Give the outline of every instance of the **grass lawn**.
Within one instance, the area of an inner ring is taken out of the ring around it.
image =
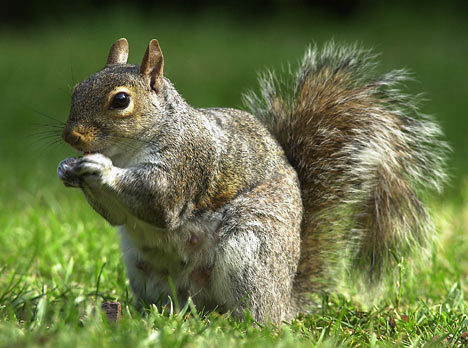
[[[52,19],[24,30],[3,27],[0,32],[0,96],[2,100],[0,137],[0,347],[47,346],[127,347],[132,346],[196,347],[281,346],[387,346],[456,345],[468,342],[468,321],[464,295],[467,291],[468,255],[468,162],[468,128],[464,119],[467,108],[468,46],[466,42],[468,23],[440,8],[422,15],[417,11],[376,11],[345,20],[316,15],[254,20],[217,19],[213,12],[195,17],[146,17],[130,11],[96,14],[87,18],[73,17],[64,22]],[[200,314],[192,307],[167,309],[162,313],[151,307],[143,317],[132,306],[132,297],[121,258],[116,232],[88,206],[79,191],[64,188],[55,175],[58,162],[74,152],[58,140],[60,122],[66,121],[72,85],[105,65],[109,47],[114,40],[125,35],[130,41],[130,62],[138,63],[150,38],[158,38],[166,58],[165,73],[194,106],[241,106],[240,95],[245,88],[256,88],[256,72],[264,67],[280,68],[285,61],[297,62],[306,46],[312,42],[322,43],[331,38],[341,42],[359,41],[381,53],[382,69],[406,67],[413,71],[416,81],[409,85],[409,92],[426,92],[427,101],[422,107],[424,112],[437,115],[455,151],[450,162],[452,182],[445,195],[429,199],[440,237],[426,262],[415,270],[401,263],[398,278],[389,289],[381,289],[383,296],[368,301],[369,296],[349,291],[326,296],[314,314],[301,317],[278,328],[270,326],[260,328],[247,316],[243,323],[215,313]],[[108,322],[100,310],[100,302],[118,300],[122,305],[122,319],[117,323]]]

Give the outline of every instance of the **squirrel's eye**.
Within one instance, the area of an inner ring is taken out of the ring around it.
[[[129,105],[130,101],[130,97],[127,93],[123,92],[118,92],[113,98],[111,102],[110,107],[113,109],[123,109],[127,107]]]

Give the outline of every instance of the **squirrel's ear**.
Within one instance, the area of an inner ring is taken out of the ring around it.
[[[122,39],[117,40],[112,46],[109,53],[107,61],[107,65],[118,64],[126,64],[127,62],[129,49],[128,45],[128,41],[124,38],[120,38]]]
[[[159,44],[157,40],[154,39],[150,41],[140,66],[140,71],[143,76],[150,78],[151,87],[158,92],[162,86],[163,80],[163,74],[164,60]]]

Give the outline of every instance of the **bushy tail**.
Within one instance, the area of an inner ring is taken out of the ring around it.
[[[280,81],[270,72],[260,79],[260,96],[250,92],[244,96],[245,103],[252,113],[260,118],[283,147],[290,162],[297,171],[300,179],[305,213],[303,224],[301,259],[298,271],[296,288],[300,291],[317,291],[329,285],[344,264],[367,275],[369,280],[378,280],[384,270],[390,268],[393,260],[413,249],[422,247],[431,236],[433,227],[427,211],[420,198],[425,189],[440,190],[446,176],[444,169],[448,146],[441,138],[441,130],[431,118],[418,112],[418,97],[406,95],[400,89],[400,83],[409,78],[405,70],[395,70],[383,75],[375,73],[375,55],[354,46],[338,47],[332,42],[320,50],[315,47],[307,51],[297,73],[289,73],[289,80]]]

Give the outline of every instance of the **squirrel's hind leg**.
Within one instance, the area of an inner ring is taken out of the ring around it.
[[[249,192],[238,197],[227,207],[224,222],[220,230],[220,241],[210,281],[211,291],[216,301],[220,306],[232,310],[234,315],[242,318],[245,309],[249,310],[256,321],[263,322],[271,321],[279,325],[284,320],[291,320],[297,313],[296,306],[292,302],[293,285],[300,253],[300,227],[302,216],[302,203],[294,174],[261,184]]]

